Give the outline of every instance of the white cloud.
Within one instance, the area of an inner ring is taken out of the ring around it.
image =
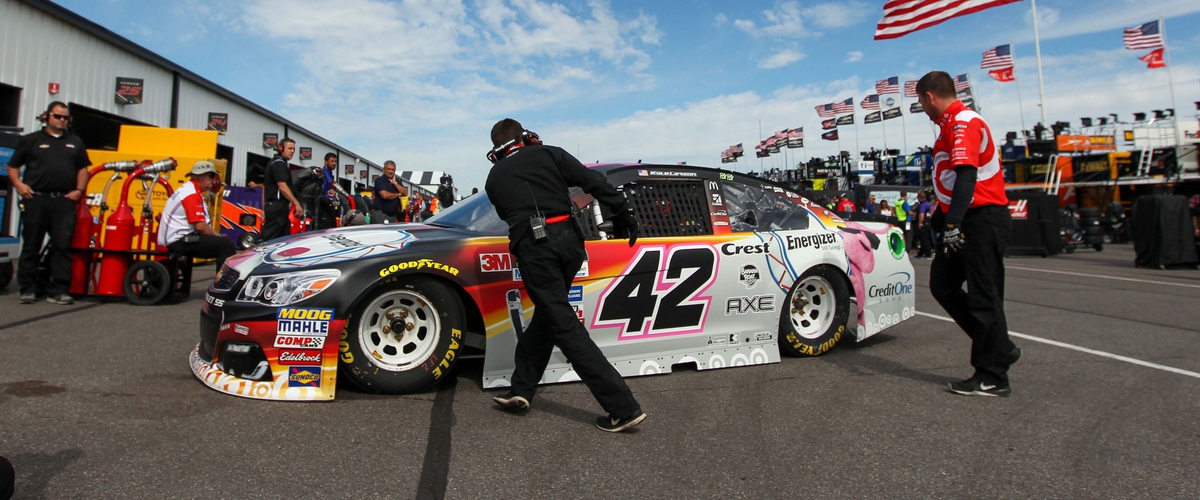
[[[1058,9],[1039,6],[1039,33],[1042,41],[1104,31],[1112,31],[1116,41],[1120,43],[1121,30],[1153,20],[1161,16],[1168,19],[1168,35],[1170,28],[1170,18],[1192,14],[1200,12],[1200,2],[1193,0],[1161,0],[1150,2],[1143,0],[1094,0],[1089,2],[1086,9],[1079,9],[1079,13],[1073,13],[1068,23],[1058,23]],[[1033,29],[1021,29],[998,38],[1002,40],[1014,39],[1019,42],[1033,42]],[[1025,22],[1031,26],[1032,16],[1028,11],[1025,16]],[[1131,16],[1130,4],[1136,5],[1136,15]],[[1051,17],[1042,12],[1048,9],[1054,13]],[[1040,23],[1053,20],[1050,26],[1044,26]]]
[[[847,59],[843,62],[849,63],[858,62],[863,59],[863,52],[859,51],[852,51],[847,54]]]
[[[734,26],[754,36],[764,36],[778,38],[796,38],[820,35],[821,33],[805,26],[809,23],[818,28],[841,28],[856,24],[865,18],[869,7],[861,2],[829,3],[817,4],[810,7],[803,7],[801,2],[793,1],[778,1],[772,9],[761,11],[765,21],[761,26],[750,20],[740,19],[734,22]]]
[[[851,2],[818,4],[803,10],[804,17],[810,20],[817,26],[823,28],[838,28],[851,26],[860,22],[873,13],[873,7],[863,2],[849,1]]]
[[[790,49],[784,49],[763,60],[759,63],[759,67],[765,69],[771,69],[783,67],[791,64],[805,57],[805,55],[796,50]]]
[[[719,13],[715,18],[715,24],[719,27],[725,25],[728,21],[728,17],[723,13]]]
[[[1060,10],[1052,7],[1047,7],[1043,6],[1038,12],[1038,20],[1039,30],[1049,28],[1057,25],[1060,17]],[[1025,12],[1024,21],[1027,26],[1032,26],[1033,22],[1033,12],[1031,8],[1029,11]]]

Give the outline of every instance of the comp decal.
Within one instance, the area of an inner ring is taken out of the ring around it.
[[[295,238],[279,244],[262,247],[257,251],[265,254],[263,261],[276,267],[302,267],[335,263],[358,259],[373,255],[391,253],[402,249],[416,240],[415,236],[401,229],[370,229],[348,228],[343,230],[331,230]]]
[[[715,282],[719,256],[712,245],[684,245],[642,247],[631,263],[608,286],[600,295],[592,328],[621,328],[617,340],[628,340],[657,336],[690,333],[702,331],[712,298],[701,295]]]

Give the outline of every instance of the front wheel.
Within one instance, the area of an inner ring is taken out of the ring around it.
[[[405,394],[424,390],[446,376],[456,362],[462,343],[462,331],[466,323],[463,307],[459,298],[448,286],[432,278],[410,274],[371,293],[351,315],[350,320],[343,331],[339,345],[339,366],[341,374],[363,390],[383,394]]]
[[[816,356],[825,353],[837,343],[845,332],[849,316],[849,289],[841,272],[834,267],[822,265],[810,269],[803,274],[788,294],[780,320],[780,348],[782,352],[794,356]]]

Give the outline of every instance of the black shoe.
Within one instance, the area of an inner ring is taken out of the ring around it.
[[[610,416],[602,416],[597,418],[596,427],[603,431],[616,433],[621,432],[636,426],[646,419],[647,415],[643,412],[639,411],[633,417],[622,419]]]
[[[1008,385],[999,385],[986,383],[977,378],[973,377],[966,380],[949,384],[949,391],[958,394],[966,396],[992,396],[1007,397],[1013,392]]]
[[[501,397],[494,397],[493,399],[499,407],[507,411],[514,413],[521,412],[526,410],[530,407],[528,400],[520,396],[511,394]]]
[[[1018,347],[1014,347],[1013,351],[1010,352],[1008,358],[1008,365],[1011,366],[1017,362],[1020,358],[1022,354],[1022,350]]]

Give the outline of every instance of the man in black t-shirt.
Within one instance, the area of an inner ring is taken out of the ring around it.
[[[395,222],[399,221],[400,199],[408,194],[408,190],[401,184],[400,180],[396,175],[396,165],[394,161],[389,160],[384,162],[383,175],[376,178],[373,193],[373,208],[380,213],[372,217],[373,221],[377,223],[390,222]]]
[[[288,215],[290,210],[294,210],[297,216],[303,219],[305,212],[303,206],[296,197],[288,162],[295,153],[295,141],[289,138],[283,138],[277,145],[278,152],[267,165],[264,180],[264,219],[261,232],[262,242],[290,235],[291,227]]]
[[[36,298],[38,260],[46,234],[50,236],[50,264],[51,282],[47,285],[48,301],[64,305],[73,304],[73,298],[68,294],[71,278],[70,242],[74,232],[78,203],[86,190],[89,178],[87,168],[91,163],[82,140],[67,129],[71,119],[67,105],[56,100],[48,106],[45,116],[46,125],[42,130],[23,136],[8,164],[8,175],[16,191],[24,201],[24,224],[22,232],[22,245],[17,278],[20,293],[19,304],[32,304]],[[20,174],[21,166],[26,168],[24,178]]]

